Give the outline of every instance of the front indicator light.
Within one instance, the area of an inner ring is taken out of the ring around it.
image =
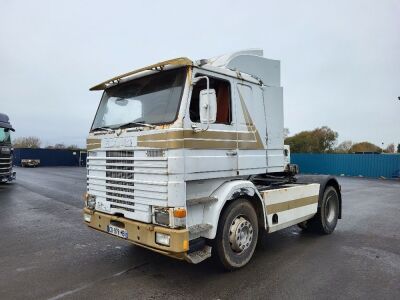
[[[185,227],[186,225],[186,218],[187,212],[185,208],[174,208],[173,211],[173,215],[174,217],[173,222],[174,228],[178,228]]]
[[[175,208],[173,212],[174,217],[177,218],[185,218],[186,216],[186,209],[184,208]]]
[[[84,219],[85,221],[90,223],[91,221],[91,215],[85,213],[84,215]]]
[[[156,232],[155,238],[155,242],[158,244],[165,246],[170,246],[170,236],[171,235],[167,234]]]

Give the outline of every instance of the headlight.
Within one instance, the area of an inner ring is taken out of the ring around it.
[[[155,208],[154,211],[154,222],[161,225],[168,226],[170,225],[170,220],[169,209],[167,208]]]
[[[170,235],[162,233],[156,232],[155,238],[155,242],[158,244],[166,246],[170,246]]]
[[[87,193],[85,193],[84,196],[85,206],[90,209],[94,210],[96,205],[96,197],[95,195],[91,195]]]
[[[167,226],[173,228],[182,228],[186,226],[186,215],[187,213],[185,208],[179,208],[157,207],[153,207],[153,223],[164,226]]]

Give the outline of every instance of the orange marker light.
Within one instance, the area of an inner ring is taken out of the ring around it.
[[[183,243],[183,250],[185,251],[189,250],[189,244],[188,240],[184,240]]]
[[[186,217],[186,209],[182,208],[177,208],[179,209],[175,209],[173,213],[174,217],[178,218],[182,218]]]

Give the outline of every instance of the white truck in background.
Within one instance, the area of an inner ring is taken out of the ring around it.
[[[7,183],[12,181],[16,179],[16,173],[13,169],[13,148],[11,142],[11,132],[15,130],[10,123],[9,118],[6,114],[0,113],[0,183]]]
[[[313,230],[325,234],[332,233],[341,215],[342,202],[340,186],[335,178],[327,176],[299,176],[295,165],[290,164],[289,148],[284,146],[283,129],[283,92],[280,82],[280,62],[264,58],[262,50],[247,50],[210,59],[195,61],[185,58],[172,59],[120,75],[95,86],[90,90],[102,90],[103,94],[87,142],[87,191],[85,195],[84,220],[89,227],[121,238],[156,252],[196,264],[213,255],[227,269],[233,270],[245,266],[253,255],[257,243],[263,235],[297,224],[305,230]]]

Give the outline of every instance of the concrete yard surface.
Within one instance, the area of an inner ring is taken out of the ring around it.
[[[82,222],[82,196],[86,188],[86,168],[53,167],[53,168],[17,169],[17,179],[14,183],[0,186],[0,290],[2,299],[83,299],[87,298],[106,299],[177,299],[317,299],[400,299],[400,181],[341,177],[343,200],[343,218],[332,235],[324,236],[302,232],[297,226],[266,236],[264,247],[257,249],[252,261],[243,269],[233,272],[222,271],[210,259],[196,266],[156,254],[117,238],[91,230]]]

